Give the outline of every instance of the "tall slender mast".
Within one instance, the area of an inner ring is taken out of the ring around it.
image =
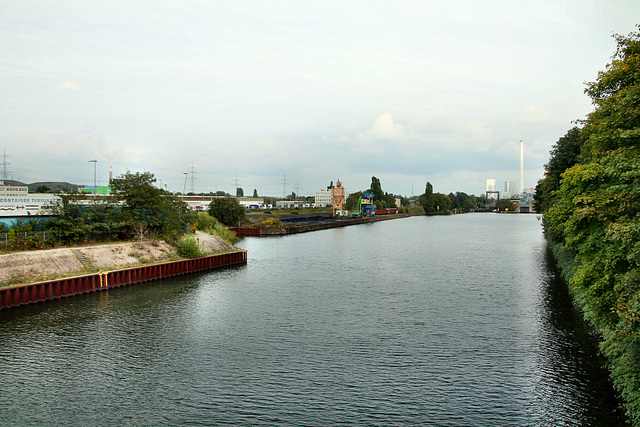
[[[524,145],[523,140],[520,140],[520,184],[519,189],[521,195],[524,191]]]

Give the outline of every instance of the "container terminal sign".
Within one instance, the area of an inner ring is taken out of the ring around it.
[[[49,194],[30,194],[23,196],[0,196],[0,217],[17,217],[39,215],[45,215],[48,213],[46,208],[50,206],[58,200],[57,196]]]

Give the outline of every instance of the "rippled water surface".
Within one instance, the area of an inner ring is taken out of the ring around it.
[[[246,238],[238,245],[249,250],[247,265],[0,312],[0,425],[330,425],[334,424],[474,426],[485,425],[622,425],[621,416],[594,343],[571,304],[546,249],[541,228],[534,215],[471,214],[446,217],[416,217],[276,238]]]

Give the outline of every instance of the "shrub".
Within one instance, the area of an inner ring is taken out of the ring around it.
[[[215,229],[216,226],[219,225],[219,221],[215,218],[204,212],[199,212],[197,217],[196,224],[196,229],[203,231],[210,232]]]
[[[232,231],[220,224],[217,224],[212,231],[215,235],[219,237],[233,245],[239,241],[236,233]]]
[[[180,239],[176,242],[177,251],[180,256],[186,258],[195,258],[204,256],[204,254],[201,250],[194,236],[190,235],[191,236],[186,236]]]
[[[14,250],[16,246],[16,234],[13,228],[8,232],[7,243],[7,249],[10,250]]]
[[[282,228],[283,226],[282,222],[277,218],[263,216],[258,219],[258,220],[256,224],[257,227],[264,228]]]

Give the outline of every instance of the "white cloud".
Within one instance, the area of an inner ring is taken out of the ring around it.
[[[369,139],[396,139],[405,138],[406,136],[403,125],[397,124],[394,121],[393,117],[388,113],[384,113],[378,116],[372,128],[364,134],[359,135],[360,138]]]
[[[331,179],[353,177],[350,186],[368,185],[372,174],[382,179],[384,191],[408,193],[409,181],[436,182],[441,190],[474,192],[494,170],[519,168],[519,139],[525,139],[525,167],[541,171],[551,145],[571,127],[571,120],[584,116],[592,107],[582,90],[583,81],[593,81],[616,49],[610,34],[633,32],[640,7],[638,1],[593,2],[589,12],[569,10],[564,2],[547,0],[527,5],[502,0],[447,2],[378,3],[364,13],[360,2],[325,3],[305,2],[217,2],[170,0],[153,4],[115,0],[105,3],[60,0],[54,5],[43,3],[34,15],[26,2],[12,2],[0,16],[0,66],[5,72],[0,80],[0,138],[12,160],[15,175],[83,182],[90,158],[98,159],[98,172],[112,162],[116,175],[127,166],[132,170],[147,170],[182,191],[184,175],[193,161],[199,163],[202,189],[208,185],[230,185],[237,174],[247,187],[247,179],[272,181],[277,195],[283,174],[309,188],[325,187]],[[84,123],[100,123],[99,132],[83,129]],[[513,179],[513,172],[506,170],[504,179]]]
[[[521,121],[535,124],[546,123],[553,120],[555,113],[552,109],[545,107],[538,106],[532,105],[527,105],[521,113],[519,117]]]
[[[59,91],[76,91],[80,90],[80,86],[78,83],[69,81],[65,81],[57,85],[56,89]]]

